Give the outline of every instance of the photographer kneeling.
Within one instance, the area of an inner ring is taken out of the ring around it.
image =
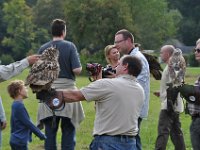
[[[58,98],[62,99],[66,102],[75,102],[85,100],[89,102],[94,100],[96,104],[96,117],[94,123],[94,127],[93,134],[94,138],[90,146],[90,150],[105,149],[109,149],[118,150],[116,149],[125,150],[136,150],[136,142],[135,137],[138,133],[138,122],[137,122],[142,106],[144,102],[144,92],[142,87],[137,81],[136,77],[138,76],[141,71],[142,67],[141,61],[137,57],[131,56],[123,56],[120,60],[119,64],[116,68],[116,78],[106,78],[102,79],[102,69],[97,76],[93,76],[94,81],[87,86],[79,90],[73,90],[57,91]]]

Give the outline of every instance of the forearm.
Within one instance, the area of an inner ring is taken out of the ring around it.
[[[26,68],[29,66],[28,60],[27,59],[23,59],[23,60],[15,62],[9,65],[0,65],[0,82],[7,80],[14,76],[18,75],[20,73]]]
[[[83,95],[80,91],[81,90],[66,90],[68,91],[63,91],[63,100],[68,103],[81,101],[85,100],[85,97]]]

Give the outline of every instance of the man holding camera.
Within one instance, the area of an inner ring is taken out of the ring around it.
[[[92,82],[87,86],[79,90],[73,90],[57,91],[57,97],[64,100],[66,102],[76,102],[84,100],[89,101],[95,101],[96,107],[96,117],[94,123],[94,128],[93,132],[94,138],[90,146],[90,150],[95,150],[100,149],[105,150],[109,149],[110,150],[137,150],[136,145],[136,141],[135,137],[138,133],[138,119],[144,100],[144,91],[140,84],[138,83],[136,78],[141,71],[142,67],[141,61],[137,57],[131,56],[126,55],[121,58],[119,64],[116,68],[116,78],[106,78],[102,79],[102,69],[98,75],[93,76],[94,82]]]

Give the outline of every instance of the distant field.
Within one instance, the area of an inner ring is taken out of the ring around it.
[[[147,119],[142,121],[141,130],[141,134],[143,149],[146,150],[153,150],[157,134],[157,125],[160,108],[160,103],[159,98],[155,97],[152,92],[159,89],[159,81],[155,80],[152,77],[151,79],[150,102],[149,115]],[[92,134],[93,124],[95,113],[94,108],[94,104],[92,101],[91,103],[83,102],[83,105],[86,117],[82,123],[77,131],[77,137],[76,135],[77,141],[76,150],[87,150],[90,143],[92,139]],[[12,100],[7,93],[6,88],[8,84],[12,80],[1,83],[0,90],[0,94],[2,98],[6,114],[7,120],[7,128],[3,132],[3,150],[10,150],[9,144],[10,130],[10,111]],[[25,100],[25,104],[30,116],[34,122],[36,122],[38,102],[34,96],[29,89],[29,99]],[[189,116],[182,113],[181,115],[181,119],[187,150],[191,150],[191,146],[189,134],[189,126],[191,120]],[[188,68],[186,75],[185,82],[193,84],[197,77],[200,72],[200,68]],[[33,142],[29,144],[29,150],[43,150],[43,142],[33,135]],[[77,85],[79,88],[88,84],[89,80],[85,77],[77,77]],[[28,70],[26,70],[20,75],[14,78],[24,80],[27,76]],[[170,139],[169,140],[167,150],[172,150],[174,149]],[[60,137],[61,133],[59,129],[58,136],[58,149],[60,149]]]

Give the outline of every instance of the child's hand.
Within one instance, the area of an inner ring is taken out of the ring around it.
[[[2,121],[1,124],[1,128],[2,130],[6,128],[7,122],[6,121]]]
[[[158,91],[156,91],[152,93],[154,94],[154,95],[158,97],[160,97],[160,92]]]
[[[46,135],[44,133],[43,135],[40,139],[40,140],[44,140],[47,139]]]

